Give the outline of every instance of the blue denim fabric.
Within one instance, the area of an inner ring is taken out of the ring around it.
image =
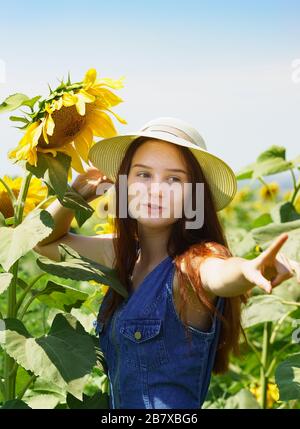
[[[114,409],[121,409],[140,408],[144,409],[201,408],[207,394],[220,331],[220,321],[215,314],[210,331],[205,332],[190,326],[188,328],[192,335],[191,344],[185,334],[185,326],[177,314],[172,293],[173,279],[176,267],[169,255],[157,265],[145,278],[136,291],[130,294],[127,299],[123,301],[106,324],[96,322],[96,332],[99,336],[99,343],[108,367],[108,375],[110,387],[110,399],[109,408]],[[217,307],[222,313],[224,308],[224,298],[218,297]],[[103,310],[109,290],[101,304],[99,313]]]

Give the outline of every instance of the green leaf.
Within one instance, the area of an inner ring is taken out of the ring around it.
[[[53,281],[48,281],[45,289],[41,291],[35,291],[37,294],[37,299],[50,307],[57,308],[64,311],[69,313],[73,308],[79,308],[85,302],[88,297],[88,294],[80,291],[67,285],[59,284]]]
[[[254,241],[259,245],[260,245],[264,251],[274,240],[278,236],[282,233],[288,233],[288,238],[279,251],[284,254],[291,259],[300,260],[300,220],[296,220],[294,221],[287,222],[281,223],[271,223],[263,227],[254,229],[251,232]]]
[[[263,162],[257,163],[254,169],[252,177],[254,179],[262,176],[266,176],[275,174],[292,169],[294,165],[290,162],[286,161],[281,158],[276,158],[274,159],[270,159]]]
[[[276,237],[282,233],[288,233],[289,238],[282,247],[280,251],[290,258],[298,260],[300,259],[300,220],[289,221],[291,222],[277,223],[273,222],[261,227],[255,228],[248,232],[242,240],[234,245],[234,252],[237,256],[244,257],[252,252],[254,248],[258,245],[264,250],[273,242]]]
[[[24,101],[22,104],[23,105],[25,105],[31,108],[32,110],[35,104],[41,97],[42,96],[36,96],[32,98]]]
[[[13,277],[13,274],[11,273],[0,273],[0,294],[2,294],[9,286]]]
[[[10,400],[4,403],[4,405],[0,408],[3,409],[30,409],[30,408],[24,401],[17,399],[13,399],[15,400]]]
[[[39,338],[35,338],[30,335],[21,321],[14,319],[4,319],[6,328],[1,337],[1,344],[4,350],[23,367],[27,370],[32,372],[36,375],[55,384],[61,388],[68,391],[80,400],[82,397],[82,391],[88,379],[90,373],[93,367],[96,363],[96,353],[93,338],[84,329],[74,316],[67,314],[58,313],[55,318],[48,334]]]
[[[59,404],[61,399],[60,396],[53,394],[46,393],[42,394],[32,393],[34,394],[27,395],[24,399],[30,408],[35,409],[53,409]]]
[[[75,280],[88,281],[93,280],[97,282],[111,287],[118,293],[125,298],[127,298],[128,293],[124,286],[120,282],[117,275],[116,270],[107,267],[82,256],[73,249],[65,244],[61,243],[58,246],[61,262],[57,262],[42,256],[36,260],[38,266],[46,272],[63,278],[67,278]]]
[[[274,223],[281,223],[288,222],[300,219],[300,215],[295,209],[295,208],[291,202],[282,202],[278,204],[277,204],[271,209],[270,214]]]
[[[24,369],[23,367],[19,366],[18,365],[16,380],[16,396],[22,392],[27,385],[33,374],[29,371],[29,372]],[[31,384],[30,384],[29,388],[33,385]]]
[[[253,171],[255,164],[256,163],[251,163],[243,168],[238,172],[236,174],[236,179],[239,180],[251,179],[252,177]]]
[[[91,217],[94,212],[94,210],[77,191],[75,191],[72,187],[68,186],[68,188],[63,198],[64,199],[59,198],[60,203],[65,207],[71,209],[75,212],[75,218],[77,222],[79,227],[81,227],[87,219]]]
[[[274,322],[278,321],[281,317],[294,311],[298,307],[289,305],[283,304],[281,298],[275,295],[257,295],[249,299],[243,311],[242,316],[242,324],[244,328],[248,328],[261,323],[268,322]]]
[[[251,225],[251,229],[261,227],[266,225],[272,222],[273,221],[272,218],[269,213],[263,213],[255,219],[254,220]]]
[[[275,371],[275,379],[279,389],[281,401],[287,401],[296,399],[300,399],[300,352],[295,354],[291,355],[284,361],[279,364]]]
[[[109,407],[109,398],[107,394],[100,391],[91,396],[89,396],[85,394],[83,394],[83,400],[81,401],[79,400],[69,393],[68,392],[67,399],[67,404],[70,409],[108,409]]]
[[[16,93],[16,94],[11,95],[4,100],[0,106],[0,113],[3,113],[7,111],[11,111],[15,110],[21,106],[28,100],[29,100],[29,97],[24,94],[20,93]]]
[[[0,227],[0,234],[1,238],[0,243],[0,263],[3,267],[5,271],[9,271],[10,267],[21,257],[34,248],[39,241],[50,235],[53,229],[54,224],[51,214],[45,210],[36,209],[30,212],[20,225],[15,228]]]
[[[260,162],[264,162],[273,159],[282,158],[280,159],[285,160],[286,158],[286,151],[285,147],[281,146],[273,145],[268,149],[260,154],[257,159],[256,161],[260,163]]]
[[[285,155],[286,149],[281,146],[273,145],[268,149],[260,154],[257,158],[256,162],[248,165],[242,169],[237,173],[237,180],[248,179],[254,179],[258,178],[262,176],[266,176],[289,170],[294,168],[294,163],[292,162],[286,161]]]
[[[22,122],[26,124],[27,125],[30,121],[25,117],[11,116],[8,118],[12,121],[17,122]]]
[[[38,377],[34,383],[33,388],[32,386],[31,391],[36,393],[43,394],[52,394],[56,396],[60,397],[61,401],[66,399],[66,391],[61,389],[54,383],[52,381],[46,380],[40,377]]]
[[[27,129],[29,122],[23,126],[16,127],[18,126],[14,127],[14,128],[18,129],[23,130]]]
[[[57,152],[56,158],[52,154],[48,154],[39,152],[38,155],[37,166],[33,166],[26,162],[26,169],[34,174],[36,177],[41,178],[53,189],[58,197],[62,199],[66,191],[68,182],[68,173],[71,163],[71,157],[61,152]]]

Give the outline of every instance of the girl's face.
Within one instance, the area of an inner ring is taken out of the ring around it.
[[[128,176],[128,208],[130,216],[137,219],[141,224],[151,226],[165,226],[170,225],[182,216],[184,200],[183,184],[189,181],[189,175],[186,165],[178,147],[174,144],[150,138],[137,149],[132,160]]]

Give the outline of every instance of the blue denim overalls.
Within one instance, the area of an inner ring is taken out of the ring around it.
[[[207,394],[217,345],[220,331],[220,321],[215,314],[210,331],[204,332],[190,326],[188,328],[192,335],[191,341],[185,336],[185,326],[177,314],[172,293],[173,278],[176,268],[172,256],[167,256],[147,275],[137,289],[129,295],[127,299],[123,301],[105,325],[98,321],[96,325],[96,332],[99,336],[99,343],[108,367],[108,376],[110,388],[109,403],[110,409],[161,409],[184,408],[197,409],[201,408]],[[224,297],[218,297],[217,306],[218,310],[223,312],[224,306]],[[103,310],[109,289],[100,306],[99,313]]]

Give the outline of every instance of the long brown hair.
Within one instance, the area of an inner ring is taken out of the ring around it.
[[[218,346],[213,368],[214,374],[228,371],[230,352],[237,356],[240,354],[239,339],[241,332],[245,335],[241,323],[241,303],[247,303],[248,294],[234,297],[226,297],[223,315],[219,313],[215,307],[208,298],[206,292],[203,288],[199,274],[199,264],[209,256],[216,256],[223,259],[233,256],[230,250],[215,208],[211,192],[199,163],[189,149],[185,147],[177,146],[181,153],[190,173],[190,181],[192,185],[192,203],[194,211],[196,196],[196,183],[204,183],[204,223],[200,229],[188,229],[184,227],[186,219],[184,214],[173,224],[167,245],[167,251],[175,262],[180,298],[180,316],[186,326],[186,308],[188,297],[187,285],[192,283],[196,296],[211,314],[216,314],[222,321]],[[119,217],[119,175],[128,175],[134,153],[140,145],[148,141],[149,137],[139,137],[133,141],[127,150],[120,165],[115,184],[116,198],[115,236],[113,240],[115,255],[114,267],[120,280],[129,293],[131,284],[130,277],[135,265],[138,256],[137,252],[138,232],[136,219],[130,217],[129,213],[126,217]],[[102,321],[108,319],[125,298],[110,288],[111,296],[106,309],[100,317]]]

